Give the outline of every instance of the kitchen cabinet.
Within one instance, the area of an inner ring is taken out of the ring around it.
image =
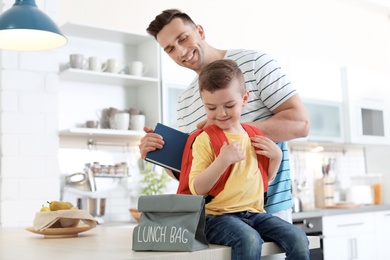
[[[290,78],[295,87],[298,91],[301,98],[337,102],[342,102],[342,92],[340,76],[340,67],[336,64],[324,63],[312,61],[296,60],[286,61],[286,73]]]
[[[377,144],[382,145],[390,144],[390,103],[388,86],[390,83],[390,74],[376,71],[371,71],[358,68],[348,67],[342,68],[342,78],[344,102],[344,107],[346,114],[346,128],[349,134],[347,141],[352,143],[367,144]]]
[[[325,260],[342,259],[376,259],[376,254],[374,248],[376,247],[375,234],[374,212],[365,212],[367,213],[350,214],[340,215],[324,216],[322,220],[323,230],[323,252]]]
[[[388,243],[388,239],[390,232],[390,210],[386,211],[381,211],[375,212],[375,219],[374,219],[376,227],[376,245],[377,259],[380,260],[385,260],[389,258],[388,247],[387,249]]]
[[[344,116],[343,109],[341,102],[335,101],[327,101],[316,99],[312,99],[302,98],[302,101],[306,108],[309,115],[310,123],[310,131],[308,137],[292,140],[292,142],[300,141],[319,142],[324,142],[341,143],[345,141],[344,132],[344,127],[343,120]]]
[[[59,76],[60,83],[59,100],[59,128],[61,137],[68,136],[74,137],[78,136],[89,137],[93,136],[99,138],[104,136],[117,138],[121,137],[136,142],[143,136],[143,131],[120,131],[109,129],[85,129],[86,120],[101,120],[102,110],[111,107],[121,110],[132,108],[140,110],[146,117],[146,125],[152,126],[161,121],[162,115],[160,68],[160,48],[152,37],[145,35],[74,23],[67,23],[60,28],[68,39],[68,45],[61,49],[59,56],[60,71]],[[75,53],[83,54],[85,58],[97,56],[104,62],[110,59],[117,59],[121,65],[120,73],[101,72],[91,71],[86,68],[82,69],[73,69],[68,66],[69,55]],[[133,61],[141,61],[149,68],[144,76],[133,76],[128,74],[128,64]]]
[[[304,138],[294,139],[291,143],[304,141],[315,142],[321,142],[342,143],[345,141],[344,118],[344,109],[342,103],[342,93],[340,73],[340,67],[334,64],[300,60],[290,60],[285,62],[283,66],[286,68],[286,72],[294,86],[297,90],[308,112],[310,120],[311,128],[308,136]]]

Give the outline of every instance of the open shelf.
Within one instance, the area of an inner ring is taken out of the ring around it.
[[[120,85],[130,87],[148,86],[149,85],[154,86],[157,84],[147,84],[150,83],[157,83],[159,82],[158,78],[146,77],[140,77],[123,74],[104,72],[98,72],[86,70],[68,68],[61,71],[60,76],[61,80],[75,81],[80,82],[85,82],[97,84],[101,84]]]

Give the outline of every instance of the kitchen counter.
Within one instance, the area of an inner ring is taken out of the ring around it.
[[[197,260],[202,259],[225,260],[230,259],[231,249],[225,246],[211,245],[208,249],[192,252],[138,252],[132,251],[132,235],[133,225],[130,224],[118,226],[104,224],[82,233],[77,237],[69,238],[46,238],[42,235],[32,233],[22,228],[4,228],[0,229],[0,259],[8,260],[11,259],[37,259],[41,260],[50,259],[78,259],[82,258],[87,259],[121,259],[176,260]],[[263,246],[263,255],[277,254],[283,252],[273,243],[265,243]],[[310,243],[310,248],[319,248],[319,237],[309,237]]]
[[[384,204],[380,205],[367,205],[354,208],[340,208],[318,209],[310,211],[306,211],[294,213],[292,215],[293,220],[298,219],[327,216],[335,215],[348,214],[353,214],[367,212],[383,211],[390,210],[390,205],[387,205]]]

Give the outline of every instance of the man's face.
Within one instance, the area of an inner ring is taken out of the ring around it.
[[[204,34],[201,26],[196,26],[190,23],[183,23],[183,20],[179,18],[175,18],[157,34],[157,40],[160,45],[167,54],[179,65],[193,70],[198,74],[204,65],[204,55],[202,47],[204,43]]]

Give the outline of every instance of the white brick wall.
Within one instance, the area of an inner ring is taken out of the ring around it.
[[[58,158],[59,141],[57,132],[58,124],[58,62],[56,56],[57,50],[52,51],[27,53],[8,51],[0,51],[1,70],[0,75],[0,163],[0,226],[4,227],[11,226],[31,226],[35,213],[46,200],[60,199],[60,188]],[[59,0],[40,0],[36,2],[39,8],[51,17],[57,16],[59,11]],[[13,5],[14,1],[0,1],[4,11]]]

